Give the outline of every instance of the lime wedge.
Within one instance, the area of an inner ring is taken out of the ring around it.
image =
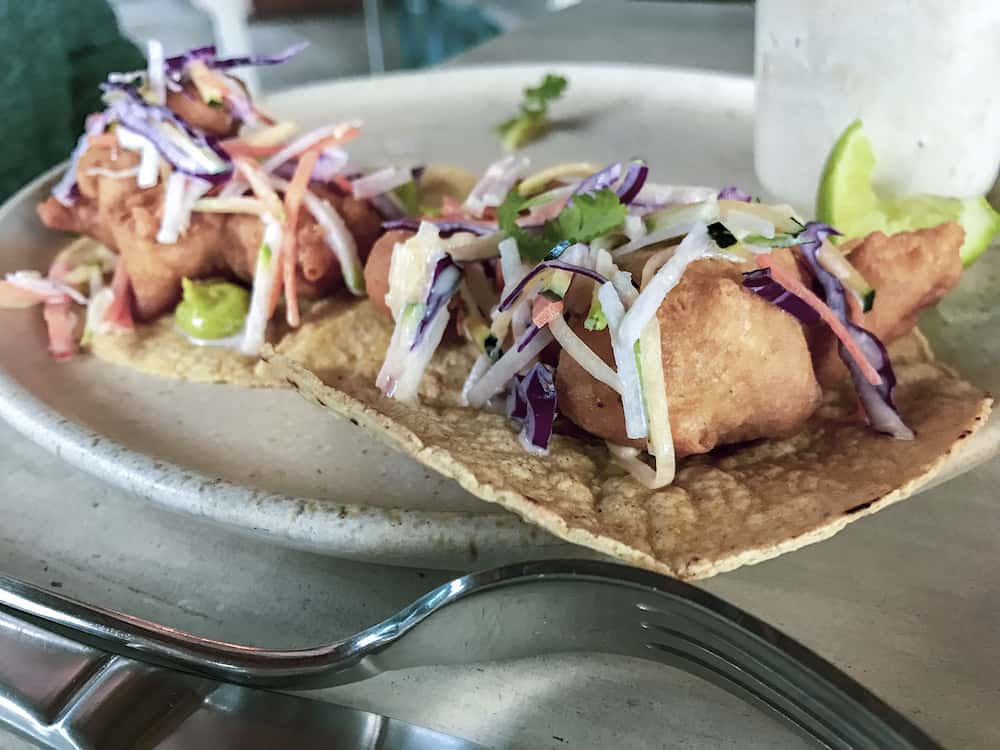
[[[888,198],[878,195],[872,185],[871,178],[875,163],[875,158],[861,121],[857,119],[842,133],[828,156],[821,178],[817,198],[816,214],[818,219],[835,227],[848,239],[879,230],[889,234],[934,226],[949,221],[956,221],[965,229],[965,240],[961,250],[962,263],[967,266],[982,254],[1000,230],[1000,216],[984,198],[959,199],[927,195],[914,195]]]

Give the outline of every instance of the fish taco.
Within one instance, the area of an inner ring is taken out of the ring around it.
[[[395,222],[375,244],[366,264],[367,301],[335,303],[300,328],[299,338],[263,352],[275,372],[315,402],[350,418],[484,500],[497,503],[568,541],[677,577],[700,578],[768,558],[830,536],[849,523],[906,497],[933,480],[988,416],[991,398],[937,361],[915,326],[918,312],[940,300],[961,278],[964,229],[954,221],[890,235],[877,232],[839,244],[835,228],[802,219],[788,206],[763,204],[735,188],[712,190],[653,184],[641,162],[555,167],[527,177],[523,161],[510,157],[492,165],[461,207],[442,217]]]
[[[53,357],[66,360],[83,347],[108,360],[158,375],[250,386],[289,387],[358,424],[487,501],[496,503],[566,540],[682,579],[705,577],[822,539],[932,482],[988,416],[991,399],[934,358],[916,326],[917,315],[947,294],[962,276],[966,231],[955,221],[850,238],[785,206],[763,203],[736,187],[706,188],[655,183],[643,161],[560,164],[533,172],[517,152],[493,163],[479,179],[456,168],[410,165],[358,169],[346,148],[362,127],[351,120],[300,133],[261,110],[231,71],[238,66],[278,64],[294,53],[226,60],[207,47],[169,58],[152,42],[147,70],[112,75],[104,87],[105,111],[91,115],[65,175],[37,212],[48,227],[85,235],[56,258],[47,272],[17,271],[0,283],[0,305],[42,307]]]

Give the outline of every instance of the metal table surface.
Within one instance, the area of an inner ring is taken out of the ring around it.
[[[995,461],[959,479],[852,526],[828,542],[705,582],[704,587],[774,624],[844,669],[950,748],[999,747],[1000,581],[994,567],[1000,556],[1000,509],[994,499],[1000,482],[1000,462]],[[73,469],[0,425],[0,570],[78,597],[211,637],[267,646],[302,646],[336,638],[375,622],[451,575],[446,573],[363,565],[285,549],[159,509]],[[564,657],[478,667],[411,670],[324,692],[322,697],[466,737],[496,748],[677,747],[800,747],[799,741],[735,699],[671,671],[610,657]],[[599,59],[674,64],[748,73],[752,62],[752,12],[745,6],[602,2],[588,2],[487,44],[461,58],[459,62]],[[27,747],[20,740],[0,734],[0,750]]]

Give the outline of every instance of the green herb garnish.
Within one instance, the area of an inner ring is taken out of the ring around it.
[[[548,73],[537,87],[529,87],[524,90],[524,99],[521,105],[519,114],[500,124],[495,128],[505,149],[513,151],[542,135],[548,127],[549,123],[547,115],[548,104],[562,95],[568,84],[567,78]]]
[[[545,259],[556,245],[562,242],[589,242],[609,232],[624,222],[627,210],[613,191],[606,189],[589,194],[574,195],[572,204],[563,209],[556,219],[546,222],[539,233],[530,232],[517,225],[516,221],[528,200],[522,197],[515,188],[509,193],[504,202],[497,210],[498,223],[501,230],[517,241],[519,253],[525,260],[537,263]]]

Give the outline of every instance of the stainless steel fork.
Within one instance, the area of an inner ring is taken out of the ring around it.
[[[468,575],[436,588],[385,621],[341,641],[308,649],[274,651],[208,640],[119,613],[96,608],[11,578],[0,577],[0,611],[106,652],[189,675],[258,688],[293,690],[326,687],[365,679],[383,672],[418,666],[477,663],[539,655],[578,652],[610,653],[663,663],[704,678],[775,715],[825,748],[939,748],[917,727],[819,656],[765,623],[695,587],[645,571],[597,561],[572,560],[525,563]]]

